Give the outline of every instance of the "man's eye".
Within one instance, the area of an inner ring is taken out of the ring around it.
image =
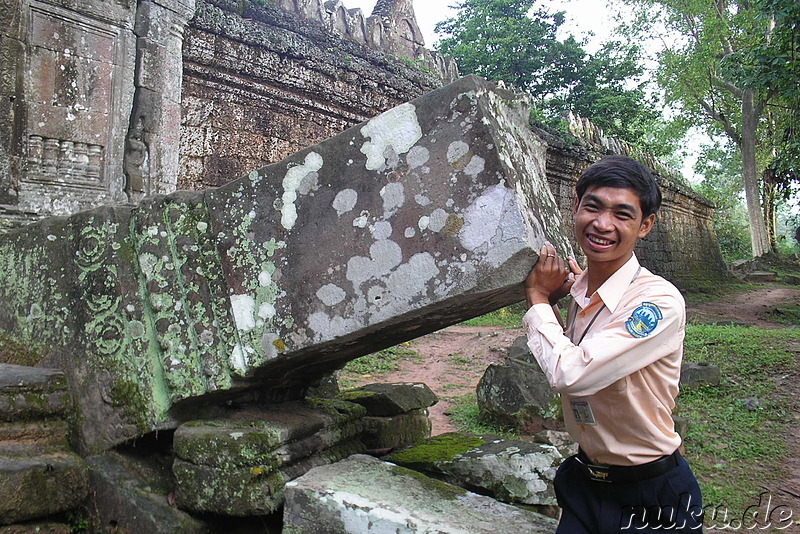
[[[618,218],[628,220],[633,218],[632,214],[625,212],[618,212],[617,215]]]

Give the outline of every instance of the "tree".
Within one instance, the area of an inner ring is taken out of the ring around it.
[[[643,28],[652,35],[657,27],[656,21],[682,38],[662,37],[663,48],[658,57],[657,79],[666,92],[667,103],[680,107],[684,121],[703,123],[711,134],[724,133],[736,144],[741,156],[743,181],[751,230],[752,255],[759,256],[772,250],[774,245],[766,221],[764,206],[768,217],[775,200],[770,197],[777,176],[786,177],[785,152],[777,153],[775,140],[779,134],[780,125],[788,120],[785,106],[781,107],[790,87],[797,93],[796,61],[788,67],[784,58],[774,60],[778,51],[796,59],[797,9],[793,0],[627,0],[647,9],[643,16],[650,22]],[[759,169],[771,168],[772,172],[766,174],[766,181],[759,174]],[[766,192],[765,202],[762,206],[762,190]],[[795,132],[789,135],[796,140]]]
[[[550,13],[536,5],[538,0],[462,0],[457,6],[457,16],[436,24],[436,32],[444,36],[439,43],[440,52],[455,59],[462,74],[475,74],[491,80],[502,80],[528,92],[541,110],[548,110],[554,117],[567,109],[591,120],[604,129],[607,134],[660,155],[665,143],[646,142],[653,139],[652,132],[660,114],[653,109],[653,102],[647,97],[642,84],[630,87],[630,83],[642,75],[643,69],[639,63],[639,49],[634,46],[623,46],[619,43],[608,44],[594,55],[589,55],[573,37],[559,40],[556,33],[565,21],[564,12]]]
[[[556,36],[558,29],[564,22],[564,13],[549,14],[544,9],[532,10],[537,0],[464,0],[457,5],[458,11],[455,17],[438,23],[435,28],[436,33],[446,36],[440,40],[438,48],[441,53],[455,59],[462,74],[474,74],[495,81],[502,80],[526,91],[539,101],[567,86],[570,74],[577,69],[585,53],[578,43],[572,38],[559,41]]]

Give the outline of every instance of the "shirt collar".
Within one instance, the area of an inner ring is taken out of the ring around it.
[[[597,293],[609,311],[614,312],[619,304],[625,291],[639,271],[640,265],[634,252],[629,260],[614,273],[598,288]],[[585,295],[588,288],[588,281],[587,270],[579,276],[572,288],[571,294],[576,301],[581,302],[584,297],[591,297],[591,295]]]

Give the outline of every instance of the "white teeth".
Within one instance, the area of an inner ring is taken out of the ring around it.
[[[602,245],[608,245],[612,243],[612,241],[594,237],[593,236],[589,236],[589,240],[597,244]]]

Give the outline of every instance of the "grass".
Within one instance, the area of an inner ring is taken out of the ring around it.
[[[526,312],[527,308],[524,302],[519,302],[481,316],[459,323],[464,326],[486,326],[509,327],[518,327],[522,325],[522,318]]]
[[[459,431],[464,432],[469,432],[477,434],[491,434],[498,435],[507,439],[518,439],[519,436],[511,430],[498,427],[481,421],[479,415],[479,409],[475,394],[473,393],[467,395],[452,397],[453,407],[451,411],[450,419]]]
[[[785,306],[772,309],[760,315],[764,318],[770,321],[787,326],[794,327],[800,326],[800,303],[792,306]]]
[[[701,485],[706,505],[724,506],[731,510],[745,510],[763,490],[761,483],[786,477],[782,465],[789,453],[785,444],[794,422],[793,414],[798,408],[796,399],[782,391],[776,383],[781,378],[788,382],[797,371],[796,353],[800,338],[800,329],[770,330],[738,326],[694,325],[687,328],[685,360],[695,362],[704,361],[719,366],[723,378],[720,386],[709,386],[683,391],[678,399],[676,414],[689,418],[691,426],[685,440],[687,457]]]
[[[406,342],[353,360],[347,363],[344,368],[340,371],[339,382],[342,389],[348,389],[354,387],[359,379],[388,373],[397,370],[401,361],[409,359],[419,359],[419,354],[412,347],[411,342]]]

